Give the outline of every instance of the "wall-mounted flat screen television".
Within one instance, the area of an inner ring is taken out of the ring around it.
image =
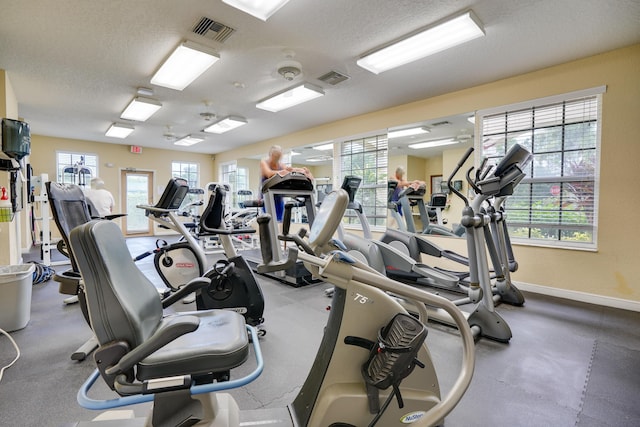
[[[4,153],[9,157],[18,160],[30,154],[30,144],[31,140],[30,133],[30,128],[28,123],[16,120],[6,118],[2,118],[1,127],[2,151]]]

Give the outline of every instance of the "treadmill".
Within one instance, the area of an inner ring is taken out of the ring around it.
[[[293,198],[298,206],[305,208],[309,229],[313,223],[315,215],[315,192],[313,183],[304,173],[293,171],[277,173],[263,182],[261,191],[265,210],[272,218],[276,217],[275,200],[277,196]],[[313,278],[311,273],[305,268],[300,260],[295,265],[286,270],[266,273],[263,274],[295,287],[320,282]],[[269,223],[271,250],[274,262],[286,259],[286,255],[280,245],[278,222],[272,219]],[[244,251],[245,258],[253,270],[257,272],[257,266],[263,262],[260,249]]]

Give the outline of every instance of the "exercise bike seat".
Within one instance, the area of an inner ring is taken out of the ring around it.
[[[226,310],[210,310],[183,312],[165,316],[156,288],[134,263],[130,256],[125,240],[118,226],[110,221],[93,220],[72,230],[70,240],[84,281],[92,328],[101,347],[98,352],[103,348],[124,343],[125,354],[117,361],[123,371],[134,368],[136,378],[142,381],[155,378],[186,375],[206,377],[210,373],[226,372],[244,363],[248,356],[248,339],[243,316],[235,312]]]

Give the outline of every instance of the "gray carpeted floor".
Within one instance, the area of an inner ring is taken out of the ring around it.
[[[500,306],[498,310],[509,324],[514,336],[508,345],[480,339],[476,346],[477,360],[473,383],[460,404],[446,420],[446,427],[491,426],[526,426],[635,427],[640,425],[640,368],[640,314],[532,294],[527,294],[525,307]],[[75,397],[79,387],[93,369],[92,361],[74,362],[68,356],[91,335],[77,305],[65,306],[56,282],[34,285],[30,321],[26,328],[11,333],[23,353],[18,362],[6,372],[0,386],[0,426],[59,426],[75,421],[92,419],[98,413],[80,408]],[[295,288],[260,277],[265,296],[267,336],[261,340],[266,366],[264,373],[254,382],[232,393],[242,409],[283,407],[293,399],[306,375],[321,337],[330,301],[324,295],[325,283]],[[447,391],[456,374],[460,358],[459,339],[454,331],[440,325],[431,325],[428,341],[443,391]],[[13,357],[14,351],[6,337],[0,335],[0,365],[4,367]],[[130,239],[131,252],[137,254],[151,245],[149,239]],[[150,276],[155,275],[150,259],[139,265]],[[106,398],[112,395],[104,386],[95,393]],[[146,413],[149,405],[140,405],[134,409],[140,415]],[[189,305],[181,305],[179,309],[194,309]]]

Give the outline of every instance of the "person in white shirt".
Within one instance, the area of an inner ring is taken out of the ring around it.
[[[96,178],[91,179],[91,189],[85,191],[85,196],[93,205],[96,208],[97,212],[91,212],[92,216],[106,217],[108,215],[112,214],[113,208],[115,204],[115,201],[112,194],[105,187],[104,181],[100,178],[96,177]]]

